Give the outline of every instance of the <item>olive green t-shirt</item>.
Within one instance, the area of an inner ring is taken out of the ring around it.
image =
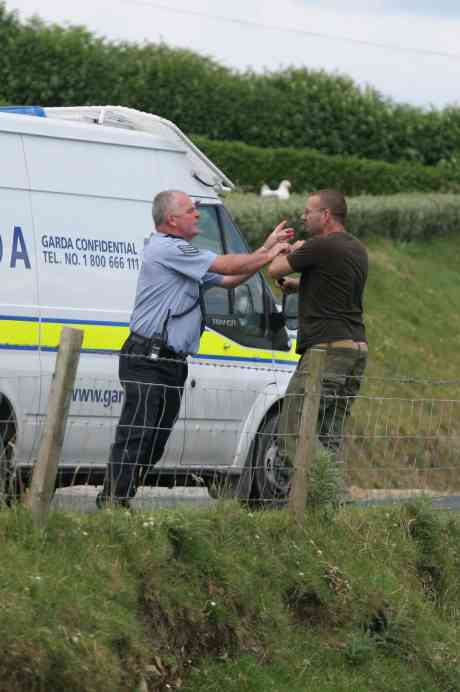
[[[299,292],[299,324],[297,342],[297,352],[302,353],[307,349],[319,343],[348,339],[359,341],[366,341],[365,329],[363,319],[363,296],[368,270],[368,260],[367,251],[363,244],[347,231],[333,233],[323,237],[315,237],[307,240],[302,247],[288,255],[287,259],[293,270],[301,273]]]

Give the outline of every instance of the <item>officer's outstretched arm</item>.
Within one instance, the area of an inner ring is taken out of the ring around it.
[[[224,276],[224,281],[219,285],[227,289],[233,288],[243,283],[252,276],[255,272],[251,273],[238,275],[229,276]]]
[[[281,253],[289,252],[291,246],[287,243],[278,243],[269,249],[262,248],[253,253],[247,254],[230,254],[217,256],[209,268],[209,271],[220,274],[235,276],[235,275],[252,274],[270,262]]]

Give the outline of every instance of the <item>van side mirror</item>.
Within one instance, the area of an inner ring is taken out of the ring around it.
[[[289,330],[296,331],[298,328],[298,313],[299,297],[297,291],[296,293],[284,294],[283,297],[283,313],[285,317],[286,321],[286,325]]]

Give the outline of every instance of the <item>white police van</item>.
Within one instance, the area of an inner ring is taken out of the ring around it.
[[[126,108],[104,107],[0,109],[0,286],[0,490],[4,495],[28,481],[36,457],[62,325],[84,329],[84,341],[72,401],[58,480],[59,485],[101,482],[121,407],[123,393],[117,377],[117,353],[126,335],[144,243],[152,231],[151,200],[160,189],[184,189],[200,206],[200,234],[193,242],[219,253],[247,252],[247,245],[219,197],[219,189],[232,187],[231,181],[191,143],[175,125],[159,117]],[[286,476],[276,463],[276,448],[269,434],[274,428],[279,405],[297,358],[270,291],[260,273],[232,291],[216,287],[206,293],[207,325],[198,355],[190,358],[189,372],[180,415],[162,461],[153,470],[150,482],[168,486],[202,482],[210,485],[225,476],[237,494],[268,500],[286,495]]]

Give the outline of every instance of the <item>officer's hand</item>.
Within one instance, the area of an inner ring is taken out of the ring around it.
[[[270,249],[271,260],[281,254],[285,255],[289,254],[292,250],[292,246],[287,242],[278,242]]]
[[[286,242],[290,240],[294,237],[295,231],[293,228],[285,228],[286,222],[288,221],[284,220],[280,223],[276,227],[264,242],[264,246],[266,250],[270,250],[274,247],[276,243],[282,243]]]

